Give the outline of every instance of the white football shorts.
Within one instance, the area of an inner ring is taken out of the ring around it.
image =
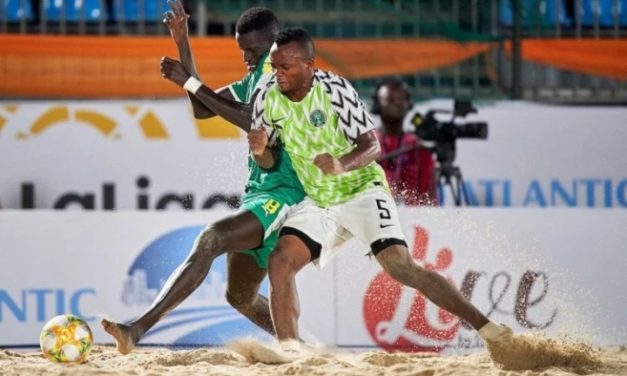
[[[388,192],[381,187],[377,186],[368,190],[346,202],[326,208],[319,207],[311,199],[306,198],[300,203],[292,208],[280,232],[281,235],[294,235],[300,238],[308,247],[312,255],[312,261],[321,268],[327,264],[337,253],[343,243],[354,237],[367,246],[374,255],[391,245],[402,245],[407,246],[400,224],[396,204]]]

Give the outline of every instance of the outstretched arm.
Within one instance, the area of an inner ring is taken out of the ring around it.
[[[380,155],[380,146],[374,131],[369,131],[359,136],[356,140],[356,147],[350,152],[338,158],[335,158],[327,153],[316,156],[313,163],[320,168],[326,174],[337,175],[342,173],[351,171],[366,166],[377,159]]]
[[[204,85],[187,71],[179,61],[166,57],[162,57],[160,65],[162,76],[188,91],[198,99],[205,106],[212,109],[213,113],[222,117],[247,132],[250,130],[250,126],[252,114],[252,105],[239,102],[225,98]]]
[[[191,50],[188,31],[188,23],[189,15],[185,13],[182,3],[178,0],[169,0],[168,3],[171,9],[164,14],[163,22],[168,28],[178,50],[180,61],[185,70],[192,76],[200,80],[195,64]],[[205,103],[198,98],[193,94],[188,92],[188,97],[192,105],[195,118],[209,118],[214,116],[218,113],[212,110],[212,102]],[[207,87],[208,91],[230,100],[235,100],[227,87],[223,87],[214,92]]]

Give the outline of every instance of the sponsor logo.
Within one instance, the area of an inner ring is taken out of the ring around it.
[[[0,106],[0,133],[1,135],[3,129],[8,121],[18,109],[18,106],[14,105],[3,105],[5,106]]]
[[[47,288],[28,288],[19,290],[13,293],[8,290],[0,289],[0,324],[8,321],[15,320],[21,323],[34,322],[44,322],[54,316],[69,313],[80,317],[87,321],[94,321],[97,317],[87,314],[83,307],[87,304],[86,301],[95,300],[96,291],[92,288],[80,288],[70,289],[45,287]]]
[[[380,272],[371,282],[365,294],[364,301],[364,317],[366,326],[370,335],[376,344],[387,350],[401,349],[407,351],[440,351],[458,334],[460,323],[456,317],[444,310],[439,308],[413,289],[402,285],[395,281],[386,272]],[[443,248],[437,251],[435,262],[431,263],[427,261],[427,232],[420,227],[416,227],[412,257],[423,265],[427,269],[440,272],[444,272],[453,263],[453,253],[449,248]]]
[[[536,207],[540,208],[551,207],[627,207],[627,178],[617,177],[607,179],[595,178],[557,178],[535,179],[518,178],[514,179],[503,177],[499,178],[482,178],[464,181],[463,188],[468,199],[468,204],[472,206],[505,207]],[[441,205],[449,205],[454,202],[448,187],[439,186],[438,191]]]
[[[38,106],[24,106],[10,105],[0,106],[0,135],[17,139],[22,141],[35,139],[51,131],[67,127],[79,127],[92,130],[106,139],[117,140],[129,138],[131,134],[138,133],[141,138],[150,141],[171,140],[173,136],[167,125],[168,113],[162,110],[158,111],[148,106],[129,103],[112,107],[87,103],[89,104],[49,105],[42,108]],[[195,119],[191,116],[187,119],[191,126],[196,126],[198,139],[212,138],[241,138],[239,130],[231,124],[218,117],[210,119]],[[177,128],[182,125],[177,123]]]
[[[171,208],[196,209],[211,209],[220,205],[231,208],[239,208],[241,204],[241,195],[218,192],[202,197],[198,197],[192,192],[162,192],[156,194],[150,191],[151,179],[145,175],[139,175],[136,180],[135,204],[134,209],[141,210],[166,210]],[[100,190],[78,192],[76,189],[71,189],[52,198],[51,208],[58,209],[79,208],[89,210],[116,210],[118,196],[128,196],[130,192],[124,191],[119,195],[117,183],[107,182],[102,184]],[[38,186],[33,182],[23,182],[20,187],[20,209],[32,209],[41,207],[41,203],[38,204]]]
[[[271,337],[231,307],[225,300],[226,284],[226,257],[222,256],[213,262],[207,277],[194,293],[147,332],[143,338],[145,342],[170,343],[181,345],[221,345],[236,337],[251,336],[266,339]],[[142,250],[129,269],[121,297],[123,303],[128,306],[141,306],[144,310],[153,302],[172,273],[186,258],[193,245],[196,237],[206,226],[190,226],[177,229],[160,236]],[[267,294],[267,281],[261,287],[262,294]]]
[[[270,120],[273,125],[274,126],[278,128],[283,128],[279,125],[279,121],[280,122],[287,118],[285,117],[281,117],[279,118]]]
[[[364,295],[363,312],[366,327],[373,341],[385,350],[422,351],[439,352],[446,348],[477,348],[483,346],[483,342],[470,325],[432,303],[414,289],[401,285],[384,272],[380,272],[370,283]],[[546,272],[539,270],[523,270],[516,285],[516,274],[503,270],[490,273],[483,271],[468,270],[462,278],[460,290],[463,296],[472,302],[478,301],[482,303],[478,307],[487,317],[510,325],[515,324],[522,328],[535,329],[546,329],[553,325],[558,315],[558,311],[547,298],[549,294],[549,277]],[[429,239],[427,230],[415,225],[412,258],[425,268],[446,275],[446,271],[453,265],[454,253],[449,247],[443,247],[437,250],[434,262],[427,256]]]
[[[20,140],[27,140],[41,135],[54,128],[70,124],[88,127],[96,131],[107,138],[116,139],[123,137],[119,131],[119,121],[107,114],[100,111],[84,108],[76,108],[73,106],[51,106],[38,115],[30,124],[28,128],[24,130],[18,130],[14,137]],[[145,139],[166,139],[170,138],[162,121],[154,112],[148,109],[142,109],[137,106],[129,105],[124,107],[124,111],[131,121],[137,123]]]

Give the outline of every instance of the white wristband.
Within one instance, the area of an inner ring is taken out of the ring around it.
[[[196,93],[202,85],[203,85],[201,81],[192,76],[190,76],[184,84],[183,87],[185,89],[193,94],[197,94]]]

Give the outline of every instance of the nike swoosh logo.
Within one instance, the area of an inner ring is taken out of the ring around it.
[[[284,117],[280,117],[282,118],[275,119],[271,119],[272,123],[278,123],[278,122],[283,120],[286,118]]]
[[[392,226],[393,226],[393,224],[389,224],[385,225],[380,224],[380,228],[386,228]]]

